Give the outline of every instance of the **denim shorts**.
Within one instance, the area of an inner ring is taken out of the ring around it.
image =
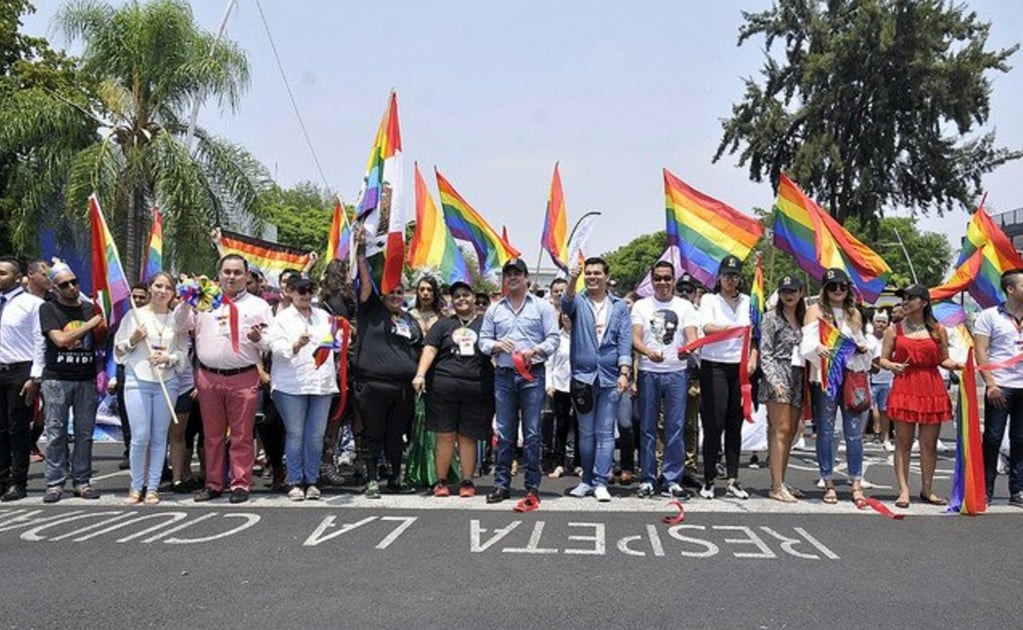
[[[883,383],[879,384],[871,383],[871,395],[873,403],[873,407],[882,412],[886,412],[888,399],[891,387],[891,383]]]

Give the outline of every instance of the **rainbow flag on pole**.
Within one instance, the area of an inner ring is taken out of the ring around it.
[[[778,188],[778,196],[775,204],[774,245],[794,256],[798,265],[812,277],[820,279],[827,268],[839,268],[844,269],[865,300],[869,302],[876,301],[891,275],[891,269],[881,257],[851,234],[793,183],[785,174],[781,172]]]
[[[752,287],[750,293],[750,306],[751,338],[754,344],[759,345],[761,326],[766,308],[766,304],[764,288],[764,278],[762,258],[761,252],[757,252],[755,260],[755,269]]]
[[[559,169],[559,163],[555,162],[554,170],[546,210],[543,232],[541,238],[541,246],[550,256],[553,263],[564,272],[568,274],[568,239],[567,214]]]
[[[763,228],[757,220],[742,213],[728,205],[706,195],[683,182],[665,168],[663,173],[666,209],[666,226],[668,245],[679,249],[682,267],[704,286],[714,287],[721,260],[730,253],[744,261],[763,234]]]
[[[102,311],[109,329],[113,329],[123,312],[122,308],[127,304],[130,297],[130,288],[120,260],[116,244],[110,232],[100,207],[97,195],[93,193],[88,200],[91,229],[93,298],[95,303]]]
[[[481,274],[485,274],[492,270],[500,270],[507,260],[520,256],[520,252],[507,243],[483,218],[480,214],[467,203],[435,167],[435,172],[446,225],[454,238],[471,243],[476,253]]]
[[[142,282],[147,282],[157,273],[163,269],[163,252],[162,219],[158,207],[154,206],[152,214],[152,220],[150,232],[147,242],[145,258],[143,262],[141,277]]]
[[[408,265],[414,269],[430,268],[437,271],[440,277],[448,284],[458,281],[473,283],[461,251],[455,242],[429,192],[417,164],[414,167],[414,185],[416,209],[416,218],[415,231],[409,246]]]
[[[250,266],[261,272],[267,279],[270,284],[276,286],[281,272],[286,269],[295,269],[301,271],[309,263],[309,254],[298,249],[231,231],[221,229],[218,247],[221,256],[232,253],[240,255],[247,260]]]
[[[840,386],[842,382],[842,372],[849,358],[857,349],[855,342],[851,339],[841,334],[838,329],[824,319],[818,319],[819,327],[819,339],[821,344],[830,350],[830,354],[826,357],[821,358],[821,387],[832,400],[838,400]]]
[[[969,515],[976,515],[986,511],[986,492],[979,408],[977,395],[976,369],[972,347],[968,352],[961,378],[957,411],[957,447],[951,494],[948,511]]]
[[[983,309],[1003,303],[1004,299],[1000,284],[1001,275],[1006,271],[1012,269],[1023,268],[1023,260],[1004,231],[994,222],[984,209],[982,202],[969,222],[959,259],[956,264],[957,268],[949,282],[933,290],[941,297],[947,297],[965,288]]]
[[[328,242],[326,255],[328,261],[333,260],[348,261],[351,250],[352,231],[342,199],[338,195],[333,213],[332,222],[328,236]]]

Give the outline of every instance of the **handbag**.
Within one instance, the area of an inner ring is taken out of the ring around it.
[[[570,394],[572,403],[576,411],[577,415],[585,414],[591,412],[594,406],[593,391],[593,385],[572,378],[570,385]]]
[[[862,412],[870,409],[872,405],[869,381],[868,372],[856,372],[845,370],[842,387],[843,407],[851,412]]]

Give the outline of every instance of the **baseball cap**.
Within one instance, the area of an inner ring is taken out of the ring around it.
[[[505,263],[502,268],[503,273],[513,270],[517,270],[524,274],[528,275],[528,267],[524,260],[520,258],[512,258]]]
[[[732,273],[741,273],[742,269],[742,262],[736,255],[728,255],[722,259],[719,271],[719,274]]]
[[[796,276],[786,275],[781,280],[778,287],[778,291],[797,291],[803,288],[803,282]]]
[[[909,298],[919,298],[930,301],[929,289],[919,284],[915,284],[898,290],[895,293],[896,296],[904,299]]]
[[[828,268],[825,272],[821,282],[826,285],[832,283],[840,283],[849,284],[849,278],[845,270],[838,268]]]

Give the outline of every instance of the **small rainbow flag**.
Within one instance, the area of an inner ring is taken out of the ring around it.
[[[936,320],[948,330],[950,343],[955,342],[965,348],[973,347],[973,339],[967,325],[967,315],[965,310],[961,305],[948,301],[932,302],[932,312]]]
[[[335,332],[330,332],[322,337],[317,346],[313,352],[314,365],[317,370],[331,357],[331,353],[342,349],[342,344],[337,338]]]
[[[750,294],[750,308],[751,336],[754,344],[759,345],[760,337],[760,330],[766,308],[766,304],[764,288],[764,278],[762,258],[762,254],[757,251],[755,262],[755,269],[752,288]]]
[[[951,281],[938,288],[939,294],[943,295],[958,285],[962,285],[983,309],[1003,303],[1004,299],[1000,284],[1001,274],[1011,269],[1023,268],[1023,260],[1004,231],[994,222],[984,209],[982,202],[969,222],[956,270]]]
[[[774,244],[795,257],[797,264],[814,278],[821,278],[828,267],[844,269],[865,300],[869,302],[876,302],[891,275],[891,269],[881,257],[851,234],[793,183],[785,174],[780,173],[774,228]]]
[[[495,230],[484,220],[482,216],[465,201],[435,167],[435,172],[446,225],[454,238],[471,243],[476,253],[481,274],[485,274],[492,270],[500,270],[509,259],[517,257],[521,254],[497,234]]]
[[[543,232],[541,238],[541,246],[550,256],[553,263],[564,272],[568,274],[568,239],[567,214],[559,169],[559,163],[555,162],[554,170],[546,210]]]
[[[849,358],[857,349],[855,342],[842,334],[829,321],[819,317],[819,339],[821,344],[830,350],[829,356],[821,358],[821,386],[831,400],[838,400],[839,392],[839,387],[842,382],[842,376],[843,370]]]
[[[461,251],[455,242],[429,192],[417,164],[414,164],[414,185],[416,208],[416,218],[415,231],[410,243],[408,261],[409,266],[414,269],[430,268],[437,271],[447,284],[457,281],[472,282],[466,263]]]
[[[130,288],[120,260],[116,244],[105,221],[96,193],[92,193],[88,200],[91,227],[92,263],[91,271],[94,303],[101,309],[109,329],[113,329],[124,310],[130,295]]]
[[[961,378],[957,411],[957,448],[951,493],[948,511],[969,515],[976,515],[986,511],[986,492],[979,409],[977,394],[976,369],[972,347],[968,352]]]
[[[260,271],[272,285],[277,285],[280,272],[286,269],[295,269],[301,271],[309,263],[309,254],[298,249],[231,231],[221,229],[218,247],[221,256],[231,253],[238,254],[245,258],[250,266]]]
[[[147,240],[146,253],[142,268],[141,281],[146,282],[163,269],[163,252],[162,219],[158,207],[154,206],[152,213],[152,222],[149,236]]]
[[[682,267],[705,287],[714,287],[721,260],[730,253],[744,261],[763,234],[763,228],[757,220],[742,213],[728,205],[706,195],[683,182],[665,168],[663,173],[666,209],[666,226],[668,246],[679,248]]]
[[[351,250],[352,231],[342,199],[338,195],[333,213],[332,222],[328,236],[328,242],[326,256],[328,261],[333,260],[348,261]]]

